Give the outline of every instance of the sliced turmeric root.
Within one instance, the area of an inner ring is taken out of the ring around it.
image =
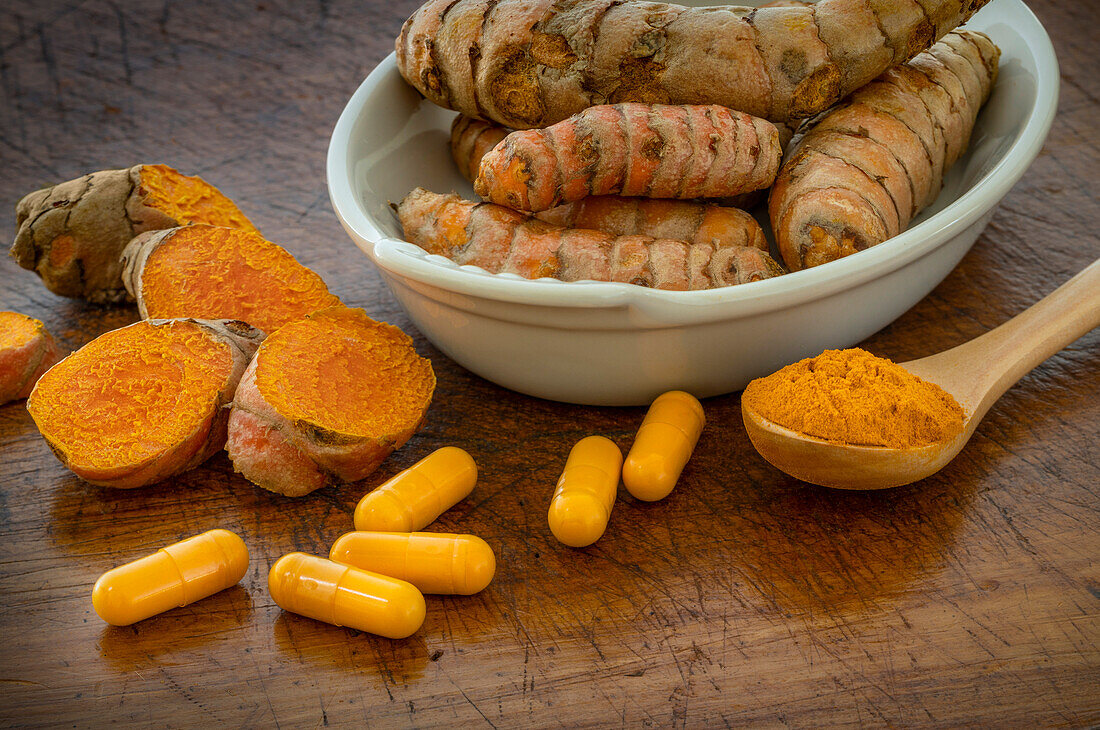
[[[302,496],[328,484],[346,483],[367,477],[394,450],[401,447],[421,425],[429,406],[436,381],[430,362],[416,354],[409,337],[396,327],[370,319],[362,310],[334,306],[283,326],[265,341],[242,379],[230,414],[227,450],[236,470],[262,488],[288,496]]]
[[[588,280],[618,282],[669,290],[696,290],[723,287],[771,278],[785,273],[784,269],[760,248],[735,245],[691,244],[680,240],[660,239],[639,235],[616,236],[602,231],[560,227],[502,206],[463,200],[455,195],[440,195],[418,187],[397,207],[406,240],[433,254],[444,256],[464,265],[476,265],[492,273],[512,273],[531,279],[548,277],[566,281]]]
[[[255,227],[229,198],[201,178],[186,176],[165,165],[137,165],[127,169],[100,171],[28,194],[17,205],[17,232],[10,253],[22,267],[36,272],[50,291],[62,296],[85,299],[97,303],[121,302],[128,296],[121,281],[122,265],[120,255],[129,241],[140,233],[195,223],[204,223],[255,231]]]
[[[0,404],[27,397],[42,374],[65,356],[65,351],[59,346],[40,321],[16,312],[2,311],[0,315]]]
[[[200,224],[145,233],[133,239],[124,250],[123,284],[136,301],[142,318],[196,317],[210,319],[238,319],[269,333],[288,322],[308,314],[340,303],[316,273],[301,264],[288,252],[255,232]]]
[[[140,487],[196,467],[224,446],[230,403],[238,383],[264,334],[240,321],[147,320],[103,334],[49,370],[34,387],[26,406],[43,436],[64,465],[85,480],[98,485],[122,488]]]

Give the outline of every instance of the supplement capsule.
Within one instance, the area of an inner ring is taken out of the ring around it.
[[[448,509],[470,494],[477,480],[477,466],[470,455],[458,447],[444,447],[434,452],[364,496],[357,505],[354,515],[354,524],[357,531],[414,532],[426,527]]]
[[[705,423],[703,408],[697,399],[683,391],[670,391],[658,397],[649,409],[623,466],[622,479],[627,490],[635,498],[646,501],[656,501],[664,498],[671,492],[694,449]]]
[[[424,593],[439,594],[472,595],[484,589],[493,578],[496,565],[494,552],[482,538],[467,534],[376,532],[350,532],[338,538],[331,548],[329,558],[334,561],[407,581]]]
[[[97,580],[92,593],[92,602],[95,612],[107,623],[118,626],[129,625],[173,608],[184,606],[223,590],[239,582],[247,571],[249,560],[247,549],[240,537],[224,529],[214,529],[163,548],[152,554],[108,571]]]
[[[605,530],[615,501],[622,465],[621,451],[613,442],[603,436],[592,436],[581,440],[571,450],[550,504],[548,520],[551,531],[559,541],[571,547],[584,547],[596,542]]]
[[[424,622],[426,611],[424,598],[420,591],[410,583],[303,553],[290,553],[280,558],[270,569],[268,580],[270,594],[276,603],[285,610],[338,626],[343,626],[394,639],[405,638],[417,631]]]

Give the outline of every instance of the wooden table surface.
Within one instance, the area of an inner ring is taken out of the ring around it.
[[[644,411],[559,405],[508,392],[461,369],[417,334],[370,264],[344,236],[329,206],[323,173],[328,136],[347,97],[384,53],[415,2],[42,1],[0,11],[0,232],[10,244],[16,200],[25,192],[93,170],[159,161],[205,176],[231,195],[265,232],[319,272],[344,301],[407,330],[434,365],[440,383],[425,428],[365,482],[292,500],[262,491],[235,474],[223,454],[188,474],[138,491],[113,491],[84,484],[56,462],[19,401],[0,409],[0,725],[100,725],[113,721],[152,726],[488,725],[1081,726],[1100,724],[1099,333],[1093,332],[1028,375],[995,406],[959,458],[938,475],[911,487],[866,494],[822,490],[785,477],[755,455],[741,426],[737,393],[705,402],[709,424],[675,494],[648,505],[621,495],[605,537],[589,550],[564,549],[548,533],[545,508],[569,447],[583,435],[606,434],[627,450]],[[1062,67],[1060,110],[1045,148],[962,264],[927,298],[864,345],[874,352],[903,361],[963,342],[1010,318],[1100,255],[1097,40],[1098,4],[1039,0],[1031,4],[1052,35]],[[476,597],[429,598],[425,627],[407,641],[386,640],[283,613],[265,590],[269,564],[289,550],[323,553],[351,524],[352,508],[364,491],[448,443],[470,450],[483,474],[473,495],[436,522],[432,529],[478,533],[494,546],[500,566],[494,584]],[[218,526],[237,531],[249,545],[253,564],[240,586],[128,628],[109,628],[91,611],[90,588],[100,573],[175,540]],[[70,348],[137,319],[135,307],[99,308],[55,297],[7,258],[0,262],[0,307],[38,316]]]

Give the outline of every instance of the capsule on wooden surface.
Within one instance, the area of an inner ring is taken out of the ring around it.
[[[468,453],[456,447],[443,447],[392,478],[362,498],[355,509],[354,522],[357,531],[372,531],[414,532],[420,530],[471,493],[477,479],[477,466]]]
[[[97,580],[92,593],[93,610],[107,623],[118,626],[129,625],[173,608],[184,606],[223,590],[239,582],[247,571],[249,560],[247,549],[240,537],[224,529],[214,529],[173,544],[144,557],[108,571]]]
[[[424,622],[426,611],[424,597],[416,587],[405,581],[352,567],[320,557],[301,553],[290,553],[282,557],[271,567],[268,579],[269,591],[276,604],[287,611],[335,625],[347,627],[393,639],[405,638],[416,632]]]
[[[686,392],[670,391],[658,397],[648,411],[623,466],[622,479],[627,490],[635,498],[646,501],[658,501],[671,493],[694,449],[705,423],[704,411],[698,400]]]
[[[615,501],[622,465],[622,455],[617,445],[603,436],[592,436],[581,440],[571,450],[550,504],[548,520],[552,534],[561,542],[572,547],[584,547],[597,541],[605,531]]]
[[[379,532],[357,532],[343,534],[332,546],[329,557],[333,561],[407,581],[424,593],[437,594],[471,595],[484,589],[491,581],[495,573],[496,561],[492,548],[481,538],[467,534]]]

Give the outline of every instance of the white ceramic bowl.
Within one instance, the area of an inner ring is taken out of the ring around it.
[[[328,152],[327,175],[332,206],[352,240],[369,256],[414,323],[441,350],[468,369],[502,386],[547,399],[594,405],[642,405],[668,389],[682,389],[703,397],[739,390],[751,380],[827,348],[846,348],[884,327],[929,293],[970,249],[1000,201],[1039,153],[1056,111],[1059,78],[1055,54],[1045,30],[1021,0],[994,0],[966,26],[986,32],[1002,49],[1000,75],[991,98],[981,113],[968,151],[949,172],[940,197],[902,234],[869,250],[815,268],[760,282],[709,291],[669,292],[616,283],[531,280],[457,264],[401,240],[401,227],[390,206],[416,186],[475,197],[449,157],[449,127],[454,114],[423,100],[400,76],[391,53],[354,93],[335,127]]]

